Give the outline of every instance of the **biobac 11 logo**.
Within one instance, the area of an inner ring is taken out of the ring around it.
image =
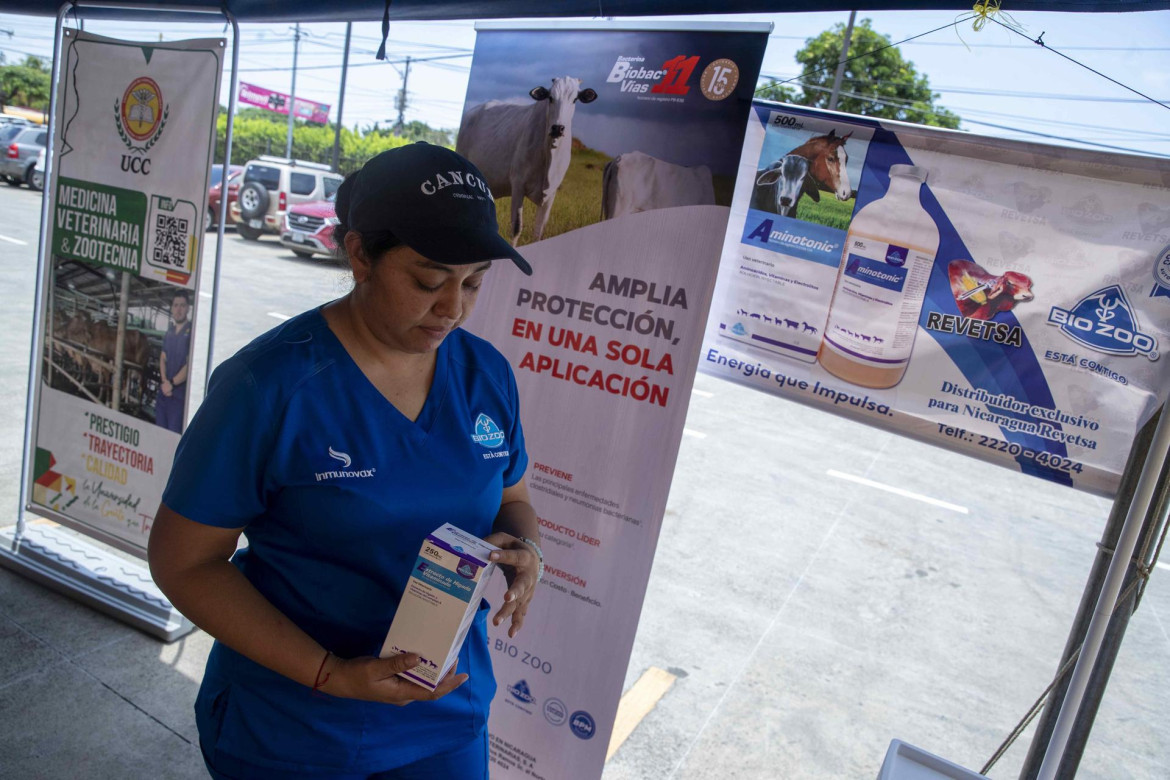
[[[681,98],[690,92],[692,76],[700,63],[700,57],[681,55],[670,58],[657,67],[647,64],[645,57],[635,55],[631,56],[618,56],[607,78],[607,82],[620,84],[620,91],[638,95],[673,96]],[[708,64],[700,75],[699,86],[703,96],[712,101],[723,100],[732,94],[739,81],[739,69],[736,63],[726,58],[719,58]]]

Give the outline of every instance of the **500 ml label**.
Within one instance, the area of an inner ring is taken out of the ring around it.
[[[794,129],[803,129],[803,124],[794,116],[779,114],[773,114],[771,124]]]
[[[494,643],[493,649],[498,652],[511,658],[518,659],[523,664],[538,670],[547,675],[552,673],[553,668],[551,663],[543,660],[529,652],[520,650],[517,646],[497,638]]]

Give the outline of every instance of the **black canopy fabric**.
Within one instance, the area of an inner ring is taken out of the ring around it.
[[[703,14],[811,12],[818,11],[939,10],[970,11],[974,0],[720,0],[516,0],[393,0],[390,9],[390,20],[441,19],[565,18],[570,17],[642,16]],[[381,20],[385,10],[385,0],[184,0],[177,2],[155,2],[156,7],[227,9],[241,22],[332,22]],[[1170,0],[1003,0],[1005,11],[1116,12],[1150,11],[1170,9]],[[41,15],[56,15],[63,0],[4,0],[3,11]],[[86,16],[115,16],[121,18],[150,18],[150,10],[106,11],[90,7],[82,0],[79,4]],[[130,0],[126,5],[142,5],[141,0]]]

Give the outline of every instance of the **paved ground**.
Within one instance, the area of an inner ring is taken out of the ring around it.
[[[679,678],[605,767],[604,780],[875,777],[890,739],[900,738],[978,770],[1049,680],[1068,631],[1108,508],[1106,502],[701,376],[697,382],[663,532],[626,681],[629,688],[650,666],[669,670]],[[199,631],[169,646],[0,569],[0,778],[202,778],[191,708],[210,640]],[[1170,592],[1159,569],[1128,635],[1079,778],[1170,778],[1170,634]],[[0,187],[0,505],[16,518],[40,196]],[[221,358],[284,316],[336,296],[345,288],[344,276],[319,264],[296,260],[270,240],[258,245],[228,236],[217,353]],[[831,469],[968,507],[966,514],[829,476]],[[1027,734],[990,775],[1015,778],[1027,749]]]

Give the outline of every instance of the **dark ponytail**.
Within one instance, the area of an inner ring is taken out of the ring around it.
[[[337,247],[336,251],[338,261],[344,265],[348,265],[345,243],[345,238],[352,231],[348,224],[353,188],[358,172],[354,172],[346,176],[336,193],[335,200],[336,217],[338,221],[333,230],[333,238]],[[372,264],[376,264],[384,253],[403,244],[391,231],[368,231],[361,234],[361,246],[366,256]]]

